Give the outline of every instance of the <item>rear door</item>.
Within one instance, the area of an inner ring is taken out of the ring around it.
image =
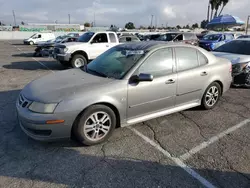
[[[177,81],[178,79],[177,87],[176,106],[181,105],[189,103],[198,102],[201,98],[203,94],[204,87],[210,75],[209,71],[208,70],[208,61],[206,57],[201,52],[194,48],[188,47],[177,47],[176,46],[175,51],[177,66]]]

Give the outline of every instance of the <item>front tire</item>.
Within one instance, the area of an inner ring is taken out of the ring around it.
[[[210,84],[206,90],[203,96],[202,101],[202,107],[207,110],[212,109],[215,107],[219,100],[222,93],[222,90],[220,85],[216,82],[215,82],[211,84]]]
[[[89,146],[98,144],[103,142],[108,139],[111,135],[116,126],[116,116],[112,109],[104,105],[93,105],[86,109],[82,114],[78,122],[77,121],[75,125],[73,128],[74,135],[76,136],[77,140],[85,145]]]
[[[29,42],[30,45],[34,45],[34,42],[32,41]]]
[[[74,55],[71,61],[71,66],[74,68],[79,68],[83,66],[87,65],[87,60],[84,56],[80,54],[75,54],[77,55]]]

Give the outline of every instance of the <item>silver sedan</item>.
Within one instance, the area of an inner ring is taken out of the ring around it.
[[[231,75],[231,64],[228,60],[215,57],[214,55],[198,47],[182,44],[170,44],[154,41],[156,42],[141,42],[122,44],[108,50],[86,66],[78,69],[72,69],[51,74],[30,83],[21,92],[16,104],[20,125],[23,130],[28,136],[41,141],[69,138],[73,135],[82,143],[86,145],[92,145],[100,143],[104,141],[111,135],[113,130],[117,127],[127,126],[201,105],[205,109],[212,109],[218,101],[221,95],[229,89],[232,80]]]

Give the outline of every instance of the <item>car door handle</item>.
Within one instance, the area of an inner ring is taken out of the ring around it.
[[[171,79],[168,80],[164,83],[167,84],[171,84],[175,83],[175,80]]]
[[[205,76],[209,74],[205,71],[200,74],[201,76]]]

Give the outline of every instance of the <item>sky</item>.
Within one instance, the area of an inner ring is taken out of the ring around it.
[[[71,23],[77,23],[82,24],[86,22],[93,22],[95,17],[96,26],[109,26],[112,24],[123,28],[127,22],[133,22],[136,27],[143,26],[149,26],[151,21],[151,15],[154,15],[153,24],[157,24],[159,26],[165,25],[172,26],[181,25],[181,26],[189,24],[200,23],[204,19],[206,19],[207,13],[208,0],[0,0],[0,21],[6,24],[14,24],[12,10],[16,11],[15,12],[17,24],[20,24],[22,21],[26,23],[54,23],[57,19],[57,23],[68,23],[68,14],[70,14],[71,19]],[[249,10],[250,4],[250,0],[231,0],[224,10],[222,14],[231,14],[240,18],[245,21],[248,14],[250,14]]]

